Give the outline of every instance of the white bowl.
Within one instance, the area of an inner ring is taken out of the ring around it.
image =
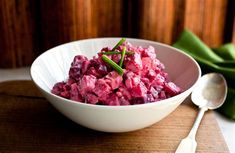
[[[141,129],[150,126],[164,118],[177,108],[192,91],[196,82],[197,82],[201,75],[201,71],[199,66],[195,60],[179,50],[164,44],[140,39],[126,39],[135,46],[141,46],[148,47],[149,45],[153,46],[156,50],[157,57],[166,67],[165,71],[169,74],[170,79],[184,90],[181,94],[164,100],[152,103],[127,106],[104,106],[81,103],[59,97],[51,93],[51,89],[56,82],[66,80],[71,63],[75,55],[82,54],[90,58],[103,48],[108,46],[113,47],[121,38],[98,38],[96,39],[90,39],[77,41],[61,45],[51,49],[43,53],[34,61],[31,67],[31,77],[34,82],[53,106],[59,111],[73,121],[88,128],[105,132],[126,132]]]

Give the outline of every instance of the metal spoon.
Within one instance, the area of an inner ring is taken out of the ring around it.
[[[208,73],[210,74],[203,75],[198,82],[195,87],[191,95],[192,100],[195,105],[199,106],[200,109],[198,115],[190,132],[186,138],[182,139],[176,151],[176,153],[195,153],[196,149],[197,143],[195,139],[196,133],[202,118],[205,112],[209,109],[215,109],[221,106],[224,102],[226,98],[227,92],[227,85],[226,81],[222,75],[217,73]]]

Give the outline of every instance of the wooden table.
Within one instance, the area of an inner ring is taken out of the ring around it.
[[[31,81],[13,81],[9,82],[4,82],[0,83],[0,153],[9,152],[59,152],[104,152],[142,153],[163,152],[170,153],[175,151],[181,139],[187,135],[196,117],[198,109],[190,103],[190,99],[187,99],[172,113],[166,118],[150,127],[133,132],[123,133],[106,133],[94,131],[83,127],[67,119],[51,106],[47,100],[42,97]],[[214,115],[211,111],[205,114],[196,137],[198,144],[197,152],[206,153],[227,153],[229,152],[226,144],[222,136]]]

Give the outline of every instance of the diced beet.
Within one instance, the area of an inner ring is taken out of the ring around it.
[[[135,52],[138,52],[142,54],[142,53],[144,49],[142,46],[139,46],[135,47]]]
[[[150,102],[154,102],[155,100],[155,99],[152,94],[146,94],[146,102],[144,103]]]
[[[131,99],[131,104],[134,105],[139,104],[143,104],[147,102],[147,100],[146,96],[144,97],[135,97]]]
[[[102,75],[98,73],[98,71],[93,67],[91,67],[87,70],[86,75],[92,75],[98,78],[101,78],[102,76]]]
[[[66,91],[62,91],[60,94],[60,96],[68,99],[70,98],[70,92],[65,90]]]
[[[71,83],[70,97],[70,99],[75,101],[82,102],[83,100],[82,96],[81,95],[78,90],[78,86],[77,83],[73,83],[72,85]]]
[[[69,84],[65,84],[63,87],[64,92],[65,91],[67,91],[71,90],[71,86]]]
[[[94,59],[90,60],[90,68],[88,68],[88,70],[87,74],[92,74],[99,78],[100,78],[108,74],[108,69],[106,65],[99,59],[97,58],[98,59]]]
[[[172,82],[168,82],[167,84],[166,82],[164,88],[166,92],[170,94],[172,96],[179,94],[181,91],[181,89]]]
[[[166,80],[165,79],[161,74],[156,74],[156,75],[154,78],[153,76],[151,80],[150,78],[151,85],[154,86],[160,86],[158,85],[163,86]]]
[[[132,82],[132,78],[136,76],[137,75],[130,71],[127,71],[124,76],[125,80],[125,86],[128,88],[132,88],[133,87]]]
[[[80,91],[81,95],[84,95],[88,92],[92,91],[95,87],[96,82],[97,80],[95,76],[91,75],[84,75],[80,81],[79,88],[79,93]]]
[[[143,68],[141,57],[139,53],[135,53],[132,55],[127,57],[125,61],[124,62],[125,68],[130,71],[138,73],[136,72],[138,72],[142,70]]]
[[[147,74],[146,76],[150,79],[149,80],[153,81],[155,78],[157,74],[154,70],[150,69]]]
[[[147,78],[142,77],[141,80],[145,85],[147,89],[149,89],[151,85],[149,79]]]
[[[131,78],[137,75],[131,71],[126,71],[125,76],[127,78]]]
[[[96,67],[91,67],[87,70],[86,74],[89,75],[93,75],[97,77],[97,78],[101,78],[106,75],[108,74],[107,67],[104,65],[100,65]]]
[[[119,97],[119,101],[120,105],[130,105],[130,104],[129,100],[124,98],[125,97],[121,97],[120,99]]]
[[[72,78],[77,81],[80,79],[81,73],[81,67],[79,66],[72,66],[69,71],[69,77]]]
[[[125,84],[128,89],[131,89],[136,86],[141,82],[140,77],[141,76],[134,76],[136,77],[128,78],[126,79]]]
[[[156,71],[154,72],[159,73],[165,68],[163,64],[157,59],[152,59],[149,57],[143,57],[142,60],[143,66],[142,75],[145,75],[148,71],[152,70],[150,71]]]
[[[103,102],[105,105],[115,106],[119,106],[120,105],[119,100],[117,95],[112,93],[112,94],[109,95],[107,99]]]
[[[107,95],[112,92],[112,90],[110,86],[108,85],[104,79],[98,79],[95,85],[95,89],[94,87],[93,92],[99,97],[103,97],[101,96]]]
[[[89,66],[90,62],[91,61],[83,61],[82,64],[82,71],[81,69],[82,74],[85,74]]]
[[[170,82],[169,81],[168,73],[167,73],[163,71],[161,71],[160,74],[165,78],[166,82]]]
[[[132,82],[133,86],[136,86],[141,83],[139,82],[141,81],[139,76],[132,78]]]
[[[87,93],[86,95],[86,99],[87,103],[95,104],[98,103],[98,99],[100,99],[95,95],[91,93]]]
[[[60,93],[64,91],[64,85],[67,83],[63,82],[59,82],[55,84],[52,89],[51,92],[56,95],[60,95]]]
[[[150,90],[151,95],[156,99],[157,97],[158,99],[158,96],[159,92],[153,87],[151,87]]]
[[[125,83],[126,87],[130,89],[133,88],[132,80],[133,79],[129,78],[125,80]]]
[[[103,48],[102,48],[101,52],[107,52],[112,50],[113,49],[109,47],[105,47]]]
[[[117,89],[120,85],[121,84],[123,79],[122,76],[121,76],[115,71],[110,72],[108,75],[105,76],[106,79],[104,80],[108,80],[106,82],[111,86],[112,90]]]
[[[156,55],[154,47],[150,46],[148,48],[144,48],[141,55],[143,57],[149,57],[153,59],[157,58],[156,57]]]
[[[94,68],[96,68],[98,73],[102,76],[104,76],[108,74],[107,67],[104,65],[101,64],[96,67]]]
[[[153,69],[158,72],[164,70],[165,68],[165,67],[159,60],[155,58],[156,59],[152,59],[152,69]]]
[[[114,54],[113,56],[112,54],[112,59],[115,63],[119,63],[119,62],[121,58],[121,54]]]
[[[79,79],[82,74],[82,65],[84,61],[88,61],[87,57],[86,57],[82,55],[79,55],[75,56],[72,63],[71,62],[71,67],[69,71],[69,77],[75,79],[75,80],[79,80]]]
[[[142,72],[142,76],[146,76],[145,75],[150,69],[152,69],[152,59],[149,57],[143,57],[142,60],[143,68]]]
[[[166,99],[166,95],[165,91],[161,91],[159,94],[159,99]]]
[[[128,89],[124,86],[120,86],[122,87],[119,87],[117,92],[116,93],[119,97],[123,97],[127,99],[128,100],[130,100],[132,98],[131,94]]]
[[[145,96],[147,92],[147,88],[145,86],[143,82],[140,82],[139,84],[131,89],[131,95],[134,97],[144,97]]]
[[[74,79],[70,78],[68,78],[67,83],[68,85],[72,85],[70,84],[76,83],[76,81]]]
[[[125,46],[128,51],[136,52],[139,53],[141,47],[142,48],[141,46],[136,47],[131,44],[132,43],[126,42],[125,42],[123,47],[121,46],[122,47],[121,50],[122,50],[124,46]]]
[[[81,55],[76,55],[78,56],[75,56],[72,63],[71,62],[71,66],[74,66],[81,65],[83,61],[87,61],[89,59],[85,56]]]

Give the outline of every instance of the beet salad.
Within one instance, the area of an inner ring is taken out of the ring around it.
[[[174,83],[169,80],[168,75],[164,70],[164,65],[155,57],[157,56],[154,48],[150,46],[146,48],[139,46],[134,46],[123,38],[113,48],[105,47],[99,52],[92,59],[88,59],[86,56],[80,55],[75,56],[70,67],[68,79],[64,81],[56,83],[51,91],[52,93],[61,97],[79,102],[100,105],[131,105],[155,102],[174,96],[180,93],[181,89]]]

